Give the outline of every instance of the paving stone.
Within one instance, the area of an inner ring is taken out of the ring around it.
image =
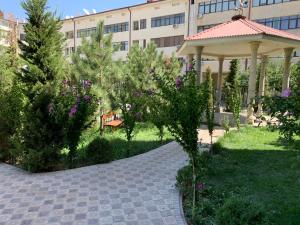
[[[0,164],[0,225],[153,225],[185,225],[180,213],[179,202],[179,192],[175,189],[176,175],[178,170],[187,164],[187,157],[179,145],[174,142],[150,152],[127,159],[120,160],[107,164],[91,166],[72,170],[38,174],[31,174],[9,165]]]

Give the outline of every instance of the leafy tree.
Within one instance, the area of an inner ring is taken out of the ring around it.
[[[27,0],[22,2],[22,6],[26,12],[28,22],[24,26],[24,30],[26,34],[25,40],[19,42],[19,46],[22,51],[20,56],[24,61],[24,65],[18,77],[22,84],[24,94],[27,98],[26,110],[24,112],[24,120],[21,132],[21,145],[19,149],[20,155],[24,167],[33,172],[40,171],[51,170],[59,159],[60,148],[63,146],[63,126],[49,116],[49,106],[56,95],[58,90],[58,84],[62,76],[64,62],[62,55],[63,36],[60,31],[61,23],[52,12],[47,11],[46,0]]]
[[[91,93],[92,82],[88,80],[84,80],[83,82],[72,84],[69,80],[64,80],[60,88],[60,95],[53,99],[53,100],[49,106],[48,111],[51,119],[56,121],[60,124],[63,124],[63,131],[65,143],[69,150],[68,155],[69,162],[71,167],[73,167],[73,163],[76,156],[77,147],[79,143],[80,137],[82,132],[91,126],[94,121],[94,114],[96,110],[96,106],[97,102],[96,98]]]
[[[184,76],[179,76],[175,79],[174,76],[167,73],[157,74],[154,71],[154,78],[158,84],[162,98],[166,101],[167,125],[169,130],[175,138],[178,143],[182,146],[184,150],[188,153],[193,170],[193,216],[195,216],[196,190],[196,185],[197,179],[196,171],[200,168],[198,162],[199,155],[198,144],[198,128],[200,124],[202,116],[205,110],[206,105],[207,105],[203,88],[196,85],[196,71],[193,69]]]
[[[206,72],[207,78],[206,82],[205,83],[205,91],[207,99],[206,117],[207,123],[208,128],[211,139],[211,145],[212,143],[212,137],[214,129],[214,92],[212,76],[210,68],[208,68]]]

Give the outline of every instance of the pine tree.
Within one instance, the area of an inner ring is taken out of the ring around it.
[[[229,110],[229,101],[231,89],[234,88],[234,84],[238,74],[239,68],[239,61],[238,59],[234,59],[230,61],[230,66],[229,73],[226,79],[224,86],[224,90],[225,100],[226,110]]]
[[[59,31],[62,25],[58,18],[57,19],[53,13],[47,11],[47,0],[27,0],[21,3],[28,17],[28,21],[24,26],[25,36],[25,40],[18,43],[21,50],[21,56],[26,63],[20,75],[21,80],[28,88],[29,93],[31,92],[30,88],[34,88],[38,84],[44,85],[55,82],[61,76],[63,67],[62,46],[64,40],[63,36]]]
[[[60,32],[61,23],[52,12],[47,11],[47,0],[27,0],[21,4],[28,17],[28,21],[24,26],[25,36],[25,40],[20,42],[21,56],[25,63],[18,77],[24,89],[24,95],[27,96],[26,102],[27,102],[24,113],[25,120],[22,126],[21,135],[20,157],[22,158],[22,165],[27,169],[34,172],[52,170],[59,158],[60,150],[63,145],[63,126],[53,119],[50,114],[50,106],[56,94],[56,89],[58,89],[58,84],[62,76],[63,68],[62,46],[64,38]]]
[[[104,23],[100,22],[97,26],[95,34],[94,32],[89,39],[83,38],[82,41],[82,45],[78,49],[72,56],[72,60],[73,64],[72,69],[73,78],[78,81],[83,80],[88,80],[92,81],[93,85],[93,91],[99,99],[101,99],[100,109],[99,109],[101,116],[110,106],[109,97],[106,95],[109,93],[113,80],[112,78],[113,74],[117,73],[115,65],[112,58],[113,54],[117,49],[117,48],[113,46],[112,39],[112,34],[104,35]],[[101,117],[100,130],[101,136],[103,132],[102,119]]]
[[[207,100],[206,117],[208,129],[211,139],[211,145],[212,143],[212,138],[214,127],[214,93],[212,76],[210,67],[208,68],[206,72],[207,78],[206,85],[205,83],[206,89]]]

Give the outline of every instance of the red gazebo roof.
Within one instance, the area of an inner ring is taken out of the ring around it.
[[[265,35],[278,37],[285,38],[297,41],[300,41],[300,36],[296,35],[283,31],[272,28],[243,18],[240,19],[229,21],[211,28],[194,35],[189,36],[184,39],[188,41],[202,40],[220,38],[237,37],[247,36],[260,35]]]

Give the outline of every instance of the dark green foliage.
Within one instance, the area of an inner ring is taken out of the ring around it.
[[[206,117],[208,129],[209,133],[211,137],[211,145],[212,143],[212,137],[214,129],[214,92],[212,76],[210,68],[208,68],[206,73],[207,77],[207,79],[205,85],[205,91],[207,102],[206,113]]]
[[[300,175],[299,166],[299,151],[287,151],[287,147],[278,142],[279,132],[271,132],[266,128],[243,127],[239,132],[235,131],[231,131],[217,142],[214,146],[219,150],[219,154],[211,155],[209,159],[201,163],[201,172],[197,172],[199,177],[198,182],[204,183],[204,187],[198,191],[196,206],[196,216],[192,217],[192,199],[193,191],[191,187],[192,183],[192,167],[190,166],[184,168],[178,173],[177,182],[184,197],[184,208],[185,214],[190,222],[194,225],[205,224],[217,224],[216,219],[217,212],[221,212],[224,217],[220,224],[225,224],[230,219],[236,219],[235,215],[242,215],[243,222],[239,223],[237,222],[231,224],[249,224],[252,220],[249,218],[254,218],[254,224],[258,224],[262,221],[267,225],[275,224],[296,225],[300,218],[300,197],[298,185],[296,181]],[[235,203],[229,204],[229,199],[233,196],[240,196],[242,203]],[[295,150],[299,149],[299,138],[289,148]],[[251,204],[248,202],[251,198]]]
[[[63,35],[60,31],[62,25],[58,18],[57,19],[53,13],[47,11],[47,0],[27,0],[21,3],[23,8],[26,12],[28,21],[24,26],[25,35],[25,40],[19,42],[19,46],[22,51],[21,56],[24,61],[26,66],[23,67],[22,72],[19,76],[20,80],[26,85],[26,91],[31,100],[35,97],[36,91],[35,86],[40,83],[40,84],[44,85],[50,82],[54,82],[61,75],[63,62],[62,53]]]
[[[32,102],[26,104],[26,110],[24,113],[24,120],[22,126],[21,134],[22,140],[18,150],[19,156],[22,159],[20,163],[26,169],[32,172],[46,171],[50,171],[54,169],[53,166],[59,162],[60,149],[63,147],[63,135],[64,137],[63,129],[63,125],[54,119],[49,112],[49,107],[53,100],[54,96],[51,92],[49,88],[40,93],[36,96]],[[37,158],[40,160],[31,160]]]
[[[274,97],[265,97],[264,100],[265,107],[268,109],[272,117],[276,117],[279,121],[278,125],[274,125],[279,131],[283,138],[286,143],[290,144],[293,142],[296,135],[300,136],[300,99],[297,93],[293,93],[289,96],[285,96],[281,97],[278,96]],[[286,90],[287,94],[289,94],[290,90]]]
[[[236,59],[234,59],[230,61],[230,66],[229,73],[224,84],[224,95],[226,107],[226,110],[230,110],[229,101],[230,97],[230,93],[231,89],[233,89],[235,85],[235,82],[238,77],[239,69],[239,61]]]
[[[90,93],[92,84],[89,80],[85,80],[77,84],[73,84],[69,81],[65,80],[62,84],[60,94],[49,104],[48,108],[48,112],[52,119],[56,121],[63,126],[63,135],[64,145],[69,148],[68,157],[72,167],[73,161],[76,155],[76,151],[80,140],[81,133],[85,130],[91,126],[95,119],[94,114],[96,110],[97,104],[95,97]]]
[[[97,164],[103,163],[107,163],[113,161],[115,157],[114,149],[112,147],[109,141],[103,138],[102,138],[99,137],[94,140],[88,145],[86,150],[87,158]]]
[[[235,80],[233,88],[232,87],[229,91],[229,100],[228,98],[229,108],[232,113],[233,113],[233,118],[234,118],[238,131],[240,128],[240,117],[242,101],[241,93],[239,85],[237,81],[238,80]]]
[[[266,211],[264,210],[262,206],[249,200],[243,199],[243,198],[235,196],[225,200],[224,205],[217,211],[216,216],[216,221],[218,225],[270,225]]]
[[[11,150],[13,147],[13,140],[16,136],[21,124],[22,118],[21,110],[22,110],[24,105],[22,92],[19,84],[15,83],[14,85],[5,87],[0,84],[0,106],[1,104],[0,111],[0,161],[5,161],[9,160],[10,162],[14,162],[15,158],[12,154]]]
[[[52,13],[47,11],[46,0],[25,0],[22,5],[28,17],[28,22],[24,26],[24,30],[26,34],[24,41],[19,42],[20,49],[22,50],[21,56],[24,61],[21,72],[18,75],[18,79],[21,81],[24,95],[27,97],[24,113],[24,120],[20,134],[21,137],[18,144],[20,163],[29,170],[35,172],[38,170],[45,171],[51,170],[54,164],[58,163],[59,159],[60,149],[63,145],[63,125],[51,118],[48,108],[57,94],[58,88],[57,84],[62,75],[63,63],[62,53],[63,35],[60,33],[61,23]],[[36,165],[28,165],[36,162]]]
[[[101,102],[99,109],[99,113],[102,115],[106,113],[110,110],[110,103],[108,93],[110,93],[114,81],[113,76],[117,71],[116,64],[113,62],[112,57],[113,54],[116,50],[113,45],[112,40],[112,34],[106,35],[104,33],[104,22],[99,22],[96,29],[96,33],[93,33],[89,39],[83,38],[81,45],[77,50],[72,56],[72,75],[74,79],[78,81],[85,80],[90,80],[93,84],[92,91]],[[101,135],[103,131],[101,128]]]
[[[167,123],[167,127],[176,140],[182,147],[188,153],[193,170],[193,178],[192,182],[193,192],[193,217],[195,216],[196,188],[197,175],[195,172],[199,166],[197,159],[199,155],[198,146],[198,128],[200,125],[201,119],[205,110],[206,105],[207,105],[204,92],[204,87],[196,85],[196,72],[192,67],[192,70],[187,72],[186,76],[179,76],[175,79],[172,71],[167,71],[159,75],[154,72],[153,76],[157,83],[162,97],[166,103]]]

